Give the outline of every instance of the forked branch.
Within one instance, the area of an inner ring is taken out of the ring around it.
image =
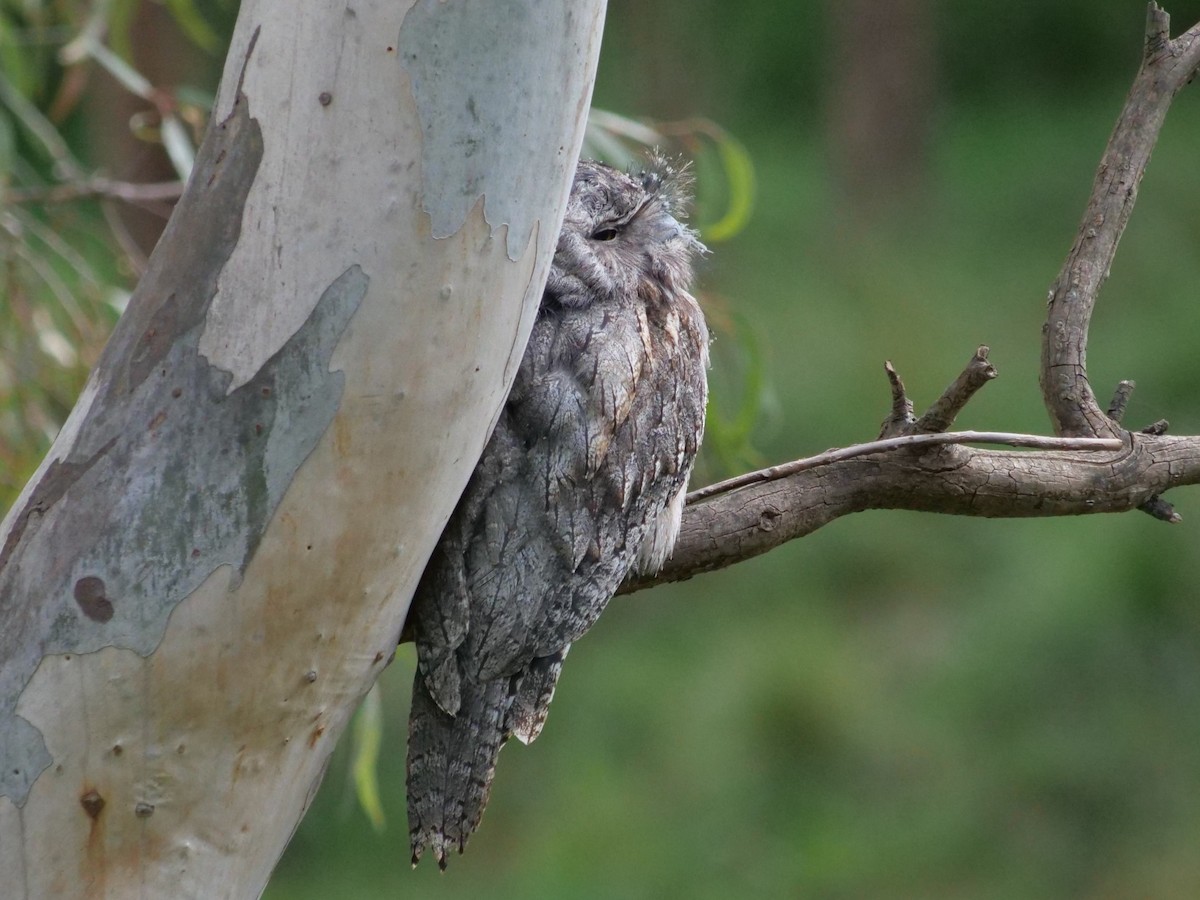
[[[1043,395],[1057,439],[987,433],[944,434],[967,400],[995,374],[982,347],[957,379],[924,415],[915,418],[899,377],[888,364],[893,400],[879,440],[751,473],[690,494],[675,552],[658,576],[629,580],[622,590],[626,593],[661,582],[680,580],[738,562],[805,535],[843,515],[867,509],[903,509],[988,517],[1064,516],[1139,509],[1172,523],[1180,517],[1160,495],[1172,487],[1200,483],[1200,436],[1165,436],[1165,421],[1131,433],[1120,424],[1133,384],[1122,381],[1107,412],[1099,406],[1086,374],[1086,345],[1091,314],[1136,200],[1138,188],[1173,97],[1200,70],[1200,23],[1171,40],[1168,15],[1153,1],[1148,8],[1143,61],[1101,161],[1076,239],[1050,292],[1040,374]],[[1054,449],[1007,451],[975,449],[966,443],[997,443]]]
[[[1139,186],[1174,95],[1192,79],[1200,65],[1200,22],[1175,39],[1169,39],[1169,17],[1155,2],[1149,3],[1143,60],[1098,168],[1090,196],[1078,233],[1061,271],[1050,290],[1048,316],[1044,329],[1040,379],[1045,401],[1055,433],[1076,436],[1107,436],[1119,433],[1121,427],[1099,407],[1086,373],[1086,348],[1089,325],[1099,291],[1107,277],[1120,240],[1136,202]]]

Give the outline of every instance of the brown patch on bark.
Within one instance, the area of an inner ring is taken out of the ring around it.
[[[77,581],[74,588],[74,598],[86,617],[94,621],[104,623],[111,620],[115,612],[113,603],[105,594],[106,587],[105,583],[101,578],[94,576],[85,576]]]
[[[98,819],[107,803],[100,794],[93,788],[84,793],[80,798],[80,803],[87,815],[94,821]]]

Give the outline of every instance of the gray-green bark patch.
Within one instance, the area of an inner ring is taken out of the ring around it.
[[[0,793],[21,805],[38,774],[51,762],[39,732],[15,713],[18,698],[44,655],[88,652],[112,645],[148,655],[162,639],[170,612],[221,565],[232,566],[239,581],[295,472],[333,420],[342,396],[343,375],[329,372],[329,362],[342,333],[367,290],[368,278],[355,265],[328,286],[307,321],[249,382],[230,392],[231,374],[213,366],[197,351],[220,270],[237,242],[245,200],[261,159],[263,140],[242,96],[231,117],[211,130],[192,183],[97,369],[97,394],[78,430],[69,456],[48,468],[15,517],[9,540],[0,552],[0,779]]]
[[[567,96],[579,60],[563,43],[574,31],[575,4],[554,0],[531,0],[521,3],[498,3],[492,0],[419,0],[405,17],[399,41],[399,57],[410,78],[422,129],[423,202],[436,239],[456,233],[481,196],[485,196],[485,218],[493,229],[507,223],[507,256],[517,260],[530,240],[539,204],[529,200],[546,196],[548,180],[563,167],[562,120],[577,116],[578,97]],[[541,72],[550,83],[563,86],[561,91],[522,91],[519,86],[528,82],[530,72]],[[564,160],[573,172],[575,159]]]

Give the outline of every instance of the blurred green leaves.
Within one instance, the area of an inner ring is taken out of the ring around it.
[[[589,113],[582,157],[599,159],[619,168],[633,168],[651,152],[662,152],[669,156],[680,155],[696,168],[698,214],[693,224],[705,242],[712,244],[730,240],[745,228],[751,216],[756,188],[753,161],[743,145],[729,132],[714,122],[700,118],[669,122],[643,122],[609,111],[593,108]]]
[[[691,159],[701,160],[703,184],[702,191],[705,198],[723,189],[725,204],[724,212],[718,217],[699,220],[696,225],[706,243],[715,244],[730,240],[744,230],[751,217],[756,189],[754,166],[748,151],[733,135],[712,121],[702,119],[677,124],[668,134],[674,133],[684,146],[684,151]],[[718,164],[714,173],[711,166],[704,163],[706,152],[715,152]],[[712,201],[708,200],[707,206],[715,206]]]
[[[767,465],[765,458],[754,446],[754,439],[761,425],[772,382],[768,369],[767,355],[753,317],[743,310],[730,308],[727,302],[718,303],[710,298],[707,312],[710,325],[717,335],[711,348],[713,363],[710,375],[710,395],[705,424],[704,452],[692,481],[692,488]]]
[[[359,805],[376,831],[382,831],[386,823],[383,801],[380,794],[378,778],[378,764],[383,735],[383,711],[379,684],[374,684],[355,713],[351,729],[353,751],[350,771]]]
[[[165,147],[181,179],[190,168],[193,148],[187,88],[179,92],[182,102],[168,101],[171,93],[144,76],[132,62],[134,25],[145,10],[140,0],[99,0],[93,3],[62,3],[49,0],[5,0],[0,3],[0,508],[6,508],[36,465],[69,412],[123,305],[140,266],[140,256],[119,215],[116,196],[133,196],[87,163],[90,125],[84,113],[88,85],[100,69],[145,103],[155,120],[147,135]],[[180,28],[197,41],[219,50],[218,28],[229,25],[234,10],[229,2],[203,5],[206,19],[192,0],[174,0],[168,5]],[[206,85],[193,94],[210,97]]]
[[[185,34],[198,46],[211,53],[223,53],[225,43],[224,39],[202,13],[199,5],[191,0],[165,0],[168,9]],[[227,2],[222,4],[228,9],[231,5]]]

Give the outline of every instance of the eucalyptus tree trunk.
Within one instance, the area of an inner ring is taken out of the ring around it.
[[[582,136],[600,38],[604,0],[357,1],[244,0],[210,127],[188,187],[98,367],[48,456],[0,530],[0,868],[4,897],[245,897],[258,895],[318,784],[330,754],[353,709],[389,659],[424,562],[474,465],[514,374],[542,289]]]

